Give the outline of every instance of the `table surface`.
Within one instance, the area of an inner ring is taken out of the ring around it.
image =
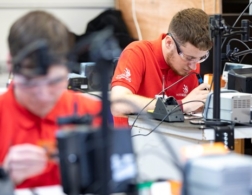
[[[156,131],[166,134],[170,134],[183,137],[188,138],[199,140],[213,141],[215,136],[214,131],[213,129],[207,128],[202,128],[202,125],[194,125],[190,124],[189,120],[185,120],[184,122],[162,122],[162,124],[158,127]],[[139,117],[136,121],[134,125],[134,129],[139,129],[139,132],[145,130],[145,133],[155,128],[161,121],[150,119],[147,120],[141,117]],[[237,139],[252,138],[252,127],[244,126],[235,126],[235,139]],[[134,115],[130,115],[129,118],[129,124],[132,125],[136,118],[136,116]]]

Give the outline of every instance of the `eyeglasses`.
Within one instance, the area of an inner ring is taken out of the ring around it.
[[[45,85],[51,87],[52,87],[58,84],[62,81],[68,78],[67,77],[65,74],[64,76],[60,76],[56,78],[51,79],[39,80],[40,81],[32,79],[29,80],[25,79],[21,79],[21,78],[16,81],[14,79],[14,84],[18,86],[18,87],[27,88],[31,88],[39,86],[43,86]]]
[[[174,38],[171,33],[167,33],[167,35],[169,35],[173,40],[176,46],[177,50],[177,52],[182,59],[189,62],[200,63],[204,62],[209,56],[209,51],[207,51],[207,54],[203,56],[198,59],[192,56],[189,56],[185,54],[181,51],[180,46],[176,40]]]

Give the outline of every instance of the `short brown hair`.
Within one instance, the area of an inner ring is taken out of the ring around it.
[[[170,23],[169,27],[168,32],[172,34],[180,44],[183,44],[187,42],[191,43],[192,45],[201,50],[210,50],[212,46],[212,42],[210,37],[209,28],[209,17],[203,10],[195,8],[189,8],[181,11],[176,14],[175,14]]]
[[[44,11],[32,11],[22,17],[15,22],[11,27],[8,38],[8,42],[11,55],[14,57],[24,48],[31,43],[36,41],[42,39],[46,40],[48,42],[48,46],[52,53],[57,54],[67,54],[69,51],[69,32],[66,26],[59,20],[52,15]]]

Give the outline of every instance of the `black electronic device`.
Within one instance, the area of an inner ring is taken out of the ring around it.
[[[97,194],[100,189],[101,173],[100,169],[103,162],[101,157],[103,146],[101,145],[102,133],[101,129],[91,129],[90,126],[80,125],[73,131],[59,131],[57,135],[60,163],[60,167],[62,178],[63,189],[64,193],[69,194],[73,193],[80,194],[92,193]],[[111,142],[106,144],[110,145],[111,151],[110,155],[111,173],[112,177],[110,182],[111,193],[127,192],[129,194],[133,194],[136,190],[135,188],[137,169],[134,156],[131,138],[131,133],[128,129],[120,130],[114,130],[110,135]]]
[[[164,98],[157,98],[157,100],[154,111],[153,112],[149,112],[152,116],[153,118],[164,121],[169,122],[183,122],[184,120],[184,115],[182,111],[175,98],[171,96],[170,97]]]
[[[102,87],[100,74],[97,69],[96,67],[96,63],[94,62],[84,62],[80,63],[80,75],[87,79],[87,88],[84,90],[91,91],[100,91]],[[109,86],[114,73],[114,71],[116,67],[118,59],[118,57],[117,57],[113,59],[111,63],[111,66],[107,67],[108,76],[109,82]],[[110,89],[110,86],[109,87]]]
[[[252,93],[252,68],[248,68],[244,69],[242,68],[240,69],[233,69],[228,72],[228,81],[227,88],[230,89],[236,90],[240,92],[248,93]]]
[[[68,89],[76,91],[77,90],[88,91],[89,87],[88,89],[88,82],[87,78],[82,76],[82,75],[74,73],[69,73],[68,76]]]

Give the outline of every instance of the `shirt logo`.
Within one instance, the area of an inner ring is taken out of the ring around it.
[[[186,85],[184,85],[183,89],[183,93],[186,94],[188,93],[188,86]]]
[[[127,68],[125,68],[124,73],[121,74],[116,76],[116,79],[120,80],[118,79],[124,79],[128,81],[129,82],[131,82],[131,74],[129,69]]]

